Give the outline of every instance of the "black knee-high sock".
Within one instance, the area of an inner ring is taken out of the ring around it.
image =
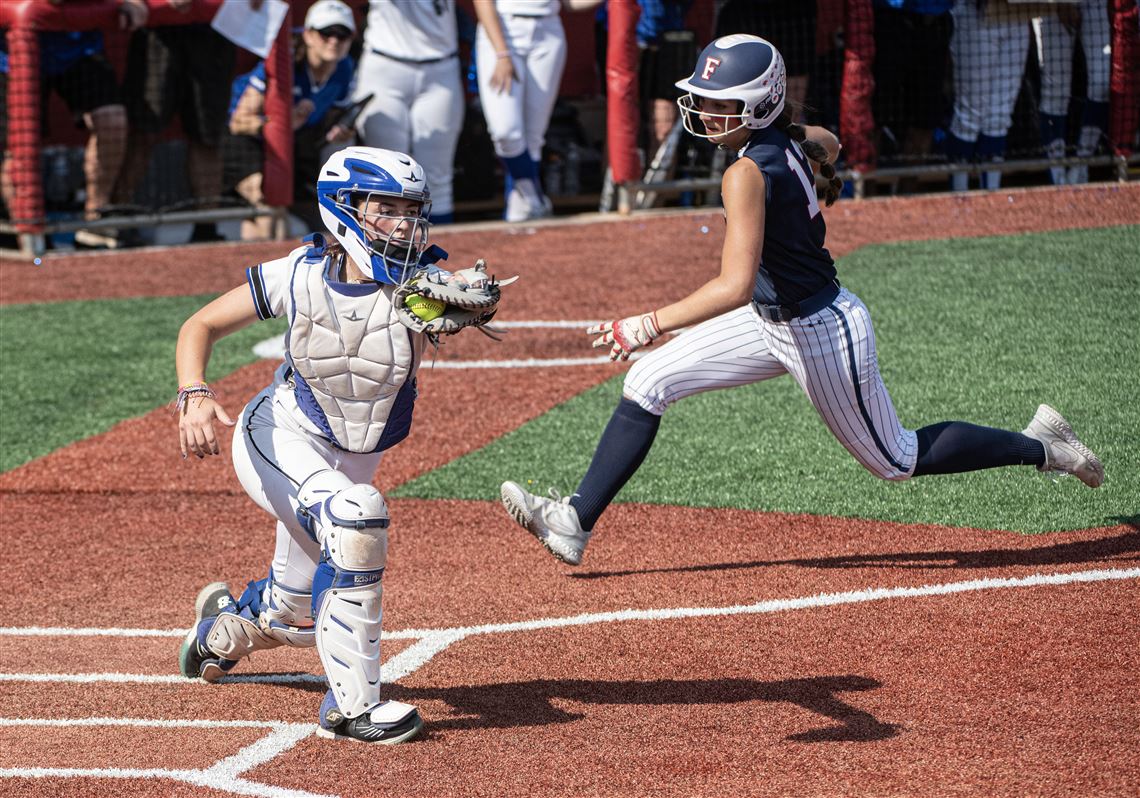
[[[623,398],[613,414],[603,433],[588,469],[571,501],[584,530],[591,530],[601,514],[628,480],[638,469],[651,448],[659,426],[661,417],[646,411],[633,401]]]
[[[918,458],[914,476],[965,472],[1011,465],[1027,465],[1042,466],[1046,460],[1043,446],[1039,441],[1019,433],[981,426],[959,421],[948,421],[917,429],[918,445]]]

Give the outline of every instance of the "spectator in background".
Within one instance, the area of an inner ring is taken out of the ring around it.
[[[372,96],[359,116],[358,131],[366,146],[407,153],[425,167],[432,194],[431,220],[435,223],[450,223],[454,217],[453,183],[455,154],[463,126],[464,96],[458,52],[458,35],[455,0],[370,0],[364,34],[364,49],[360,64],[354,101]]]
[[[874,36],[877,43],[874,68],[875,89],[874,116],[880,128],[880,154],[889,149],[907,163],[917,163],[930,153],[934,129],[942,124],[945,98],[943,89],[951,30],[950,10],[955,0],[874,0]]]
[[[295,67],[293,84],[294,176],[294,205],[289,209],[302,219],[310,230],[323,229],[316,193],[319,166],[335,151],[355,138],[353,125],[343,118],[352,105],[355,65],[348,53],[357,29],[352,10],[342,0],[320,0],[307,11],[303,29],[295,46]],[[250,72],[236,79],[232,88],[228,136],[223,146],[227,186],[234,186],[239,194],[256,207],[265,207],[261,167],[265,157],[262,132],[265,122],[266,65],[262,61]],[[242,240],[284,237],[284,230],[277,230],[274,217],[263,216],[242,223]]]
[[[117,76],[104,55],[104,36],[99,30],[78,32],[46,32],[39,34],[41,60],[40,113],[46,124],[48,97],[53,90],[60,95],[79,125],[90,131],[83,158],[86,187],[84,214],[86,219],[97,219],[111,202],[111,193],[123,162],[127,136],[127,118],[120,94]],[[9,172],[9,159],[7,154],[8,66],[7,40],[4,36],[0,57],[0,150],[3,154],[3,162],[0,166],[0,186],[5,204],[10,208],[15,195]],[[119,8],[121,29],[133,31],[146,23],[149,11],[144,0],[121,0]],[[79,246],[115,248],[121,244],[117,231],[109,229],[79,229],[74,236]],[[54,5],[60,5],[64,0],[49,0]]]
[[[1095,153],[1104,135],[1108,122],[1109,79],[1111,70],[1110,25],[1107,0],[1080,0],[1079,5],[1057,5],[1055,13],[1033,19],[1041,74],[1041,96],[1039,105],[1042,143],[1048,158],[1060,158],[1066,155],[1067,116],[1071,98],[1074,40],[1079,31],[1086,73],[1086,89],[1076,150],[1077,157],[1090,157]],[[1051,167],[1051,176],[1054,184],[1075,184],[1088,182],[1088,165],[1074,165],[1066,171],[1064,167]]]
[[[952,10],[953,24],[951,51],[955,97],[953,114],[946,146],[948,159],[955,162],[971,161],[998,162],[1004,160],[1007,133],[1012,123],[1012,114],[1021,85],[1029,43],[1029,28],[1022,12],[997,0],[957,0]],[[982,187],[991,190],[1001,187],[1001,171],[989,170],[982,175]],[[956,172],[951,175],[951,190],[962,191],[968,189],[968,172]]]
[[[571,10],[587,10],[600,5],[600,0],[521,0],[473,0],[478,22],[475,56],[481,104],[495,151],[504,164],[506,203],[504,219],[514,222],[545,217],[551,214],[551,203],[542,190],[539,179],[539,165],[546,133],[557,97],[566,60],[566,38],[559,14],[561,5]]]
[[[130,126],[128,154],[115,191],[118,202],[130,202],[139,182],[147,171],[152,151],[177,112],[188,140],[186,171],[192,196],[205,203],[222,195],[223,168],[220,144],[226,128],[230,86],[232,81],[236,54],[235,45],[204,23],[138,29],[133,33],[130,42],[123,90]],[[223,240],[213,223],[196,223],[191,236],[191,242]],[[189,12],[194,0],[167,0],[170,7],[183,12]],[[253,10],[259,10],[264,0],[247,0]]]
[[[727,0],[718,11],[715,27],[717,37],[737,33],[755,35],[765,39],[777,48],[784,58],[787,72],[787,98],[795,114],[799,114],[806,103],[810,76],[816,52],[817,0]]]
[[[698,52],[695,33],[685,28],[685,19],[693,0],[639,0],[641,12],[636,29],[637,40],[640,49],[639,72],[639,91],[646,118],[646,161],[650,162],[679,119],[675,82],[689,75]]]

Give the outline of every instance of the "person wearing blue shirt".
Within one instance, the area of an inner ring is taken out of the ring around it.
[[[340,0],[321,0],[310,8],[297,46],[293,88],[294,172],[294,205],[289,209],[312,229],[320,229],[321,225],[315,191],[318,167],[331,146],[344,145],[355,138],[353,124],[341,118],[351,106],[355,80],[355,62],[347,55],[357,29],[352,10]],[[266,69],[263,61],[250,72],[236,79],[232,88],[229,121],[229,134],[223,146],[226,168],[225,183],[253,205],[263,208],[262,167],[264,156],[262,133],[265,122]],[[263,216],[243,223],[242,239],[277,237],[273,217]]]
[[[111,193],[123,161],[127,131],[127,115],[121,100],[118,79],[113,68],[104,56],[104,37],[100,31],[39,33],[41,87],[39,102],[40,113],[46,127],[48,98],[53,91],[59,94],[76,120],[76,125],[89,131],[84,160],[86,184],[84,215],[86,219],[97,219],[111,202]],[[15,192],[8,173],[7,141],[8,129],[8,83],[9,63],[6,37],[0,37],[0,152],[4,153],[3,164],[0,168],[0,188],[6,205],[10,208]],[[81,229],[75,235],[77,245],[92,247],[118,247],[122,242],[113,230]],[[142,0],[122,0],[120,7],[122,28],[133,30],[146,22],[149,10]]]

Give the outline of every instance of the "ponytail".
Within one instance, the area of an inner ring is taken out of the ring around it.
[[[834,165],[830,163],[828,150],[820,144],[807,138],[805,126],[793,122],[793,111],[788,103],[773,123],[773,127],[783,132],[799,144],[808,158],[819,164],[819,172],[828,184],[817,191],[819,198],[825,201],[826,206],[830,207],[838,198],[843,186],[842,180],[837,177]]]

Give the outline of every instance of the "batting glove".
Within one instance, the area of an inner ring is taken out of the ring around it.
[[[649,345],[661,335],[655,312],[608,322],[604,322],[586,329],[588,334],[599,336],[591,343],[594,348],[610,346],[609,356],[611,361],[627,360],[634,351]]]

